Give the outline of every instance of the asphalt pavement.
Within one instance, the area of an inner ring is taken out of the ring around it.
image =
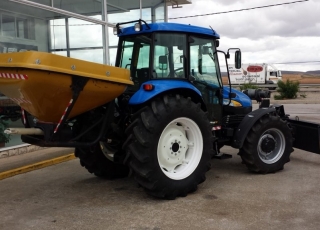
[[[320,225],[320,156],[315,154],[295,149],[291,156],[291,161],[285,165],[285,169],[274,174],[258,175],[248,171],[237,154],[238,150],[228,147],[223,147],[222,151],[233,155],[233,158],[226,160],[212,160],[212,168],[207,174],[207,180],[199,186],[197,191],[185,197],[170,201],[156,199],[145,194],[142,188],[130,177],[114,181],[102,180],[87,172],[72,155],[74,148],[48,148],[10,157],[0,158],[0,174],[5,173],[28,166],[59,159],[64,163],[56,162],[43,165],[51,167],[41,167],[35,166],[33,171],[17,175],[13,174],[0,180],[0,211],[1,215],[0,230],[70,229],[184,229],[263,229],[318,230]],[[320,124],[320,103],[287,104],[282,102],[285,106],[285,111],[292,117],[315,122]],[[254,103],[254,108],[259,106]]]
[[[1,217],[0,230],[41,230],[46,229],[59,230],[64,229],[87,230],[121,230],[125,229],[140,230],[163,230],[180,229],[184,230],[205,229],[224,230],[228,229],[241,230],[281,229],[300,230],[318,230],[320,225],[320,156],[306,152],[297,150],[291,155],[291,161],[285,165],[284,170],[273,174],[261,175],[250,173],[242,163],[235,149],[224,147],[222,151],[233,154],[233,158],[225,160],[212,159],[212,169],[206,173],[207,180],[200,185],[197,191],[185,197],[178,198],[174,200],[160,200],[149,196],[137,184],[132,177],[111,181],[100,179],[89,173],[80,165],[78,158],[62,163],[5,179],[0,181],[0,209]]]

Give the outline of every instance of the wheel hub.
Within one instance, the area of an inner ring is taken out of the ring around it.
[[[163,159],[166,163],[166,165],[170,165],[175,166],[182,163],[183,160],[186,152],[188,148],[187,141],[184,130],[175,127],[174,129],[168,129],[164,136],[164,137],[161,142],[163,147],[164,152]]]
[[[178,153],[179,148],[179,144],[176,142],[172,144],[172,151],[176,153],[177,151]]]
[[[276,142],[272,135],[268,134],[266,135],[262,138],[261,146],[261,150],[266,153],[270,153],[271,152],[275,149],[276,145]]]
[[[272,164],[278,161],[282,156],[285,150],[285,138],[283,134],[280,130],[275,128],[271,128],[264,132],[260,138],[258,144],[257,148],[258,154],[260,158],[264,163],[268,164]]]

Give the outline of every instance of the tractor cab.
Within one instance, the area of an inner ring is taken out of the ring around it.
[[[178,80],[191,83],[199,91],[203,99],[203,103],[206,107],[212,120],[216,121],[221,120],[221,111],[223,100],[223,95],[222,91],[223,87],[217,55],[217,49],[219,36],[214,30],[195,26],[172,23],[164,23],[148,24],[141,20],[137,20],[135,26],[120,28],[121,24],[134,23],[134,22],[119,23],[115,29],[119,37],[118,51],[116,62],[116,66],[130,70],[130,74],[134,84],[127,89],[133,93],[139,90],[144,82],[151,80],[167,80],[166,84],[172,84]]]

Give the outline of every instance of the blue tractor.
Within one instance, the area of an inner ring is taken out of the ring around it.
[[[230,55],[230,51],[234,51],[235,63],[236,68],[241,68],[241,53],[239,49],[229,49],[227,53],[218,50],[220,36],[212,29],[173,23],[160,23],[148,24],[141,20],[116,24],[115,32],[119,37],[116,66],[129,70],[134,85],[127,87],[126,91],[118,97],[114,101],[68,120],[64,118],[61,123],[59,132],[51,139],[52,129],[45,124],[41,127],[30,123],[29,127],[40,127],[44,132],[44,139],[30,135],[23,135],[22,140],[28,143],[45,146],[75,147],[75,154],[80,160],[81,165],[97,176],[107,178],[125,177],[131,172],[137,182],[148,194],[165,199],[173,199],[179,196],[184,196],[196,190],[198,185],[206,180],[205,174],[211,167],[212,158],[224,158],[229,156],[220,153],[220,148],[226,145],[238,149],[243,162],[250,171],[263,174],[276,172],[284,168],[294,147],[319,154],[319,125],[301,121],[292,120],[285,114],[283,105],[271,105],[267,99],[270,95],[268,91],[258,90],[249,90],[241,92],[223,85],[218,58],[218,52],[225,56],[226,63]],[[260,102],[260,108],[253,111],[251,99]],[[310,138],[304,139],[307,132]],[[132,24],[129,28],[122,26]]]
[[[140,20],[135,22],[118,23],[115,30],[119,38],[116,66],[129,69],[134,85],[118,100],[120,111],[124,108],[130,110],[129,124],[125,131],[126,139],[122,147],[125,151],[125,159],[131,170],[135,179],[148,193],[157,197],[173,199],[177,196],[184,196],[197,189],[197,185],[205,180],[205,175],[211,166],[210,162],[214,156],[223,157],[219,150],[224,144],[240,149],[239,154],[249,170],[260,173],[272,173],[282,169],[289,159],[293,144],[292,130],[285,119],[281,119],[278,113],[281,107],[262,108],[252,112],[252,103],[250,97],[258,99],[269,96],[268,92],[260,91],[250,91],[249,96],[223,85],[218,58],[219,35],[212,29],[173,23],[162,23],[148,24]],[[241,50],[235,49],[235,64],[239,69],[241,65]],[[121,26],[130,23],[137,23],[133,26],[122,29]],[[125,106],[121,105],[126,99]],[[226,57],[231,55],[227,52]]]

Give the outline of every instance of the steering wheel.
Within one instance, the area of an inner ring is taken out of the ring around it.
[[[180,77],[177,72],[184,69],[184,67],[182,67],[175,69],[173,72],[175,77],[178,78]],[[172,76],[171,75],[171,73],[169,73],[168,77]]]

